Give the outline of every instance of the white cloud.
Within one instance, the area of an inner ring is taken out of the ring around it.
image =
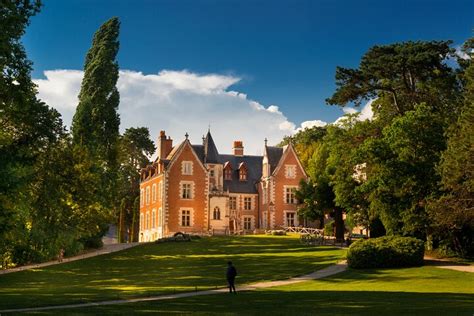
[[[315,126],[322,127],[326,126],[327,124],[326,122],[319,120],[313,120],[309,121],[306,121],[302,122],[300,127],[295,130],[296,133],[305,129],[311,128]]]
[[[233,140],[242,140],[247,154],[262,154],[263,140],[267,137],[270,144],[277,144],[284,136],[295,133],[295,124],[289,121],[276,105],[265,106],[248,98],[246,94],[227,89],[241,79],[237,77],[213,74],[198,74],[187,71],[162,71],[157,74],[144,74],[140,72],[122,70],[117,84],[121,100],[119,110],[121,121],[121,130],[131,127],[144,126],[150,128],[151,138],[156,139],[160,130],[164,130],[178,143],[184,139],[184,134],[188,132],[193,143],[201,143],[201,138],[210,123],[212,134],[220,152],[230,153]],[[54,107],[62,114],[65,123],[69,127],[78,102],[78,98],[83,72],[76,70],[51,70],[44,72],[46,79],[37,79],[39,97],[48,104]]]

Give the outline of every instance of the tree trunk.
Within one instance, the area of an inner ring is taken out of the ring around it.
[[[344,240],[344,223],[342,213],[342,209],[338,207],[336,207],[334,211],[335,235],[337,243],[338,242],[343,242]]]

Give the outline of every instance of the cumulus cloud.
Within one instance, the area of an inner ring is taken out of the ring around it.
[[[193,143],[201,143],[202,136],[210,124],[212,134],[220,152],[230,152],[233,140],[242,140],[247,154],[263,154],[263,140],[267,137],[270,144],[277,144],[284,136],[295,133],[295,124],[287,119],[276,105],[265,106],[248,98],[246,94],[227,89],[241,80],[236,76],[212,74],[198,74],[187,71],[162,71],[157,74],[144,74],[136,71],[122,70],[117,84],[121,100],[119,109],[122,131],[129,127],[144,126],[150,128],[151,137],[155,140],[160,130],[164,130],[178,143],[184,139],[184,134],[188,132]],[[78,98],[83,72],[76,70],[51,70],[44,72],[45,79],[37,79],[39,97],[48,104],[56,108],[62,115],[65,123],[69,127],[78,102]]]

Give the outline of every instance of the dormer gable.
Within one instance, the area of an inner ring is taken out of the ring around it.
[[[227,163],[226,161],[223,168],[224,172],[224,180],[232,180],[232,174],[233,170],[232,165],[228,160]]]
[[[238,167],[239,175],[239,180],[242,181],[247,181],[248,173],[248,168],[245,162],[241,162]]]

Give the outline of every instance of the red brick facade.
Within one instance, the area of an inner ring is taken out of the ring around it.
[[[220,155],[209,132],[201,145],[192,145],[187,138],[179,145],[173,148],[171,139],[162,131],[158,141],[158,157],[154,163],[142,169],[140,189],[140,241],[151,241],[180,232],[202,234],[211,232],[222,234],[259,229],[273,229],[285,226],[297,226],[299,222],[296,214],[297,204],[293,194],[301,179],[306,179],[306,175],[291,144],[283,148],[265,146],[264,156],[245,156],[242,142],[235,142],[233,155]]]

